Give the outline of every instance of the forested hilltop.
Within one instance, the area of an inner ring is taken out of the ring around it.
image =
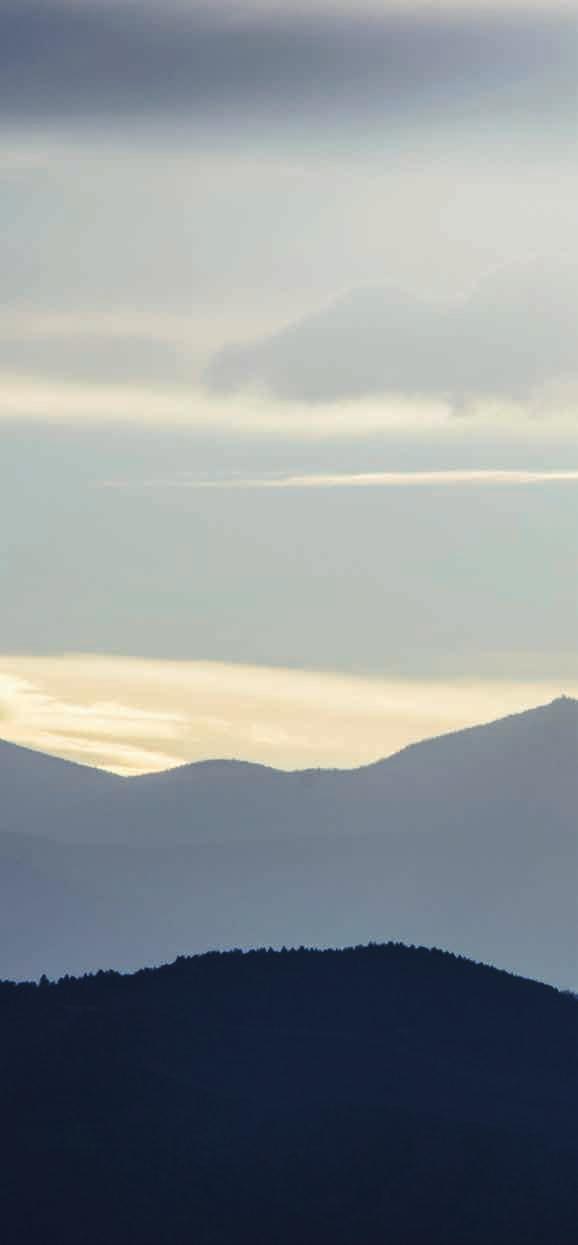
[[[236,1245],[316,1245],[383,1245],[570,1245],[577,1237],[575,1178],[577,1128],[576,1048],[578,1005],[571,995],[443,953],[391,944],[342,951],[234,952],[179,959],[172,965],[127,976],[105,972],[79,979],[0,986],[2,1170],[0,1199],[3,1240],[29,1245]]]

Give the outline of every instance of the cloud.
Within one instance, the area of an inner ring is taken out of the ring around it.
[[[226,432],[249,441],[278,435],[286,442],[359,442],[374,438],[410,436],[444,437],[453,443],[471,441],[477,434],[492,435],[498,441],[510,438],[554,443],[555,438],[560,446],[576,439],[575,405],[560,394],[548,420],[528,420],[525,410],[515,404],[502,402],[480,406],[468,419],[450,419],[447,401],[391,395],[340,401],[311,402],[279,401],[274,395],[246,392],[224,395],[186,387],[173,375],[170,382],[156,375],[151,383],[106,383],[85,377],[81,380],[72,379],[75,367],[71,364],[64,379],[59,373],[65,371],[63,362],[54,375],[0,373],[0,424],[21,424],[25,421],[48,426],[97,428],[106,425],[150,429],[156,426],[214,437]],[[141,486],[143,480],[125,481],[128,486]],[[152,482],[164,487],[167,481],[154,478]]]
[[[349,438],[389,430],[438,428],[446,422],[447,413],[441,404],[390,402],[384,410],[383,403],[365,402],[344,403],[338,407],[320,404],[313,413],[307,402],[287,408],[269,400],[256,400],[253,395],[223,396],[187,388],[173,375],[169,384],[166,377],[155,376],[154,383],[123,383],[109,384],[86,377],[73,380],[74,364],[69,366],[67,376],[61,355],[61,367],[49,375],[0,373],[0,420],[40,420],[54,423],[79,424],[113,422],[121,424],[161,425],[213,431],[223,429],[249,436],[279,432],[290,438],[299,437],[323,439],[332,436]]]
[[[235,757],[285,768],[358,765],[391,753],[410,742],[537,705],[558,695],[561,687],[548,683],[493,681],[431,682],[357,677],[327,673],[209,662],[149,660],[76,654],[62,657],[0,657],[0,735],[11,742],[126,774],[165,769],[187,761]],[[576,696],[576,686],[565,689]]]
[[[0,374],[0,400],[2,408],[2,418],[24,418],[60,421],[149,421],[181,423],[194,422],[193,402],[188,392],[182,388],[150,387],[127,384],[84,383],[46,377],[31,378],[26,375]]]
[[[578,470],[455,469],[437,470],[322,473],[295,475],[265,475],[258,477],[234,477],[194,478],[185,473],[178,478],[141,480],[112,480],[104,482],[102,487],[133,490],[146,489],[198,489],[285,490],[349,488],[380,488],[445,487],[470,485],[515,486],[555,483],[578,483]]]
[[[177,763],[171,752],[161,751],[161,746],[176,739],[185,720],[178,713],[140,708],[113,700],[92,699],[87,702],[58,694],[48,678],[36,678],[34,669],[31,678],[20,673],[21,663],[0,664],[0,717],[3,738],[69,759],[126,772],[167,768]],[[155,748],[143,746],[153,739]]]
[[[532,401],[543,407],[568,403],[576,410],[578,399],[578,354],[576,348],[576,324],[578,320],[578,271],[575,267],[552,272],[532,267],[507,269],[489,276],[469,295],[449,301],[428,302],[389,287],[357,290],[317,313],[253,343],[227,346],[213,358],[205,373],[205,383],[212,392],[229,393],[252,388],[264,389],[278,398],[311,402],[337,402],[381,394],[449,401],[457,413],[466,413],[475,402],[499,400],[521,403]]]
[[[158,315],[119,313],[55,312],[14,310],[8,313],[0,308],[0,372],[27,378],[30,384],[36,376],[51,389],[55,382],[93,381],[98,385],[105,376],[107,385],[147,383],[186,387],[190,390],[198,370],[193,327],[190,317],[167,314],[164,319]]]
[[[64,118],[69,126],[73,119],[128,115],[145,121],[156,115],[189,115],[192,120],[230,121],[313,118],[335,126],[344,115],[381,118],[401,112],[461,116],[469,104],[488,112],[543,116],[574,112],[576,24],[555,7],[548,14],[534,9],[505,12],[382,9],[374,14],[350,9],[331,16],[313,8],[301,10],[199,5],[72,4],[62,0],[0,0],[0,106],[5,120]]]

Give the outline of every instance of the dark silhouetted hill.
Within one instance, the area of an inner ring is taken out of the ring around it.
[[[389,945],[336,952],[301,951],[212,954],[124,977],[111,973],[53,984],[0,986],[0,1125],[3,1153],[0,1206],[3,1240],[29,1245],[347,1245],[572,1245],[578,1237],[575,1175],[578,1113],[576,1073],[577,1001],[552,989],[438,952]]]

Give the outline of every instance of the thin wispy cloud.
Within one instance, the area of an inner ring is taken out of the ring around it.
[[[173,489],[278,490],[324,489],[345,488],[421,488],[463,486],[518,486],[578,483],[578,470],[476,469],[450,469],[443,470],[317,473],[293,475],[264,475],[260,477],[220,477],[196,479],[185,475],[171,479],[125,480],[103,481],[102,487],[116,489]]]
[[[0,737],[46,752],[100,767],[116,769],[120,772],[138,772],[142,770],[168,768],[177,763],[170,748],[181,732],[185,720],[179,712],[163,710],[150,705],[144,708],[122,702],[117,699],[119,689],[109,680],[104,693],[111,697],[105,700],[99,697],[98,690],[91,699],[56,692],[50,680],[36,677],[34,662],[30,677],[18,660],[14,666],[10,660],[0,666]]]

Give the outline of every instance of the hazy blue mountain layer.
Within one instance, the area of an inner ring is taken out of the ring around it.
[[[208,762],[134,779],[121,779],[7,745],[0,745],[2,806],[0,844],[0,973],[11,978],[79,972],[109,966],[128,970],[188,952],[238,945],[338,945],[387,937],[443,947],[563,986],[578,985],[576,954],[578,859],[578,703],[564,698],[542,708],[413,746],[393,757],[358,770],[285,773],[237,762]]]

